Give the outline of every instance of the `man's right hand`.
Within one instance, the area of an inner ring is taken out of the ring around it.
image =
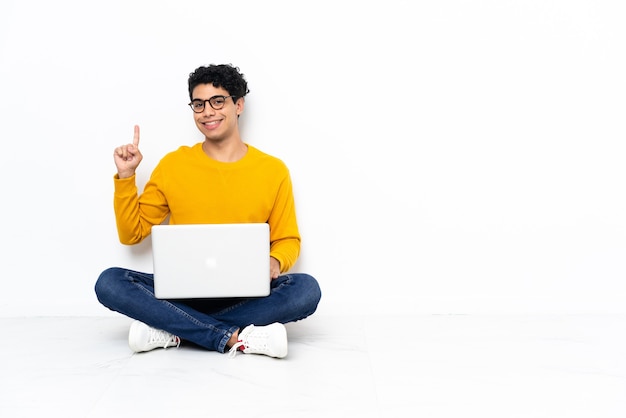
[[[114,150],[114,159],[118,172],[118,176],[120,179],[132,177],[135,173],[136,169],[140,163],[143,157],[138,147],[140,133],[138,124],[134,126],[134,136],[132,144],[129,144],[118,147]]]

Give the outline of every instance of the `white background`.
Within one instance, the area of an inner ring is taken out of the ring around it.
[[[117,241],[112,206],[113,148],[132,140],[133,124],[141,125],[143,161],[137,178],[141,189],[158,160],[170,150],[202,140],[187,106],[187,75],[200,65],[231,62],[242,69],[251,90],[241,122],[245,141],[284,160],[292,171],[303,243],[301,258],[295,269],[317,276],[324,293],[319,313],[608,313],[626,312],[626,214],[624,150],[626,98],[626,9],[621,1],[584,0],[522,1],[250,1],[30,1],[4,0],[0,5],[0,160],[2,243],[0,315],[107,315],[94,296],[93,285],[101,270],[113,265],[151,271],[150,240],[131,248]]]

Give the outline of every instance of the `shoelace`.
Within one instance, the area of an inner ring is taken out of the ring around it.
[[[254,325],[250,325],[247,327],[240,333],[238,342],[233,345],[229,351],[228,355],[230,359],[231,358],[235,357],[240,348],[242,347],[246,348],[246,345],[248,336],[252,331],[254,329]]]
[[[159,344],[163,343],[163,348],[167,348],[171,342],[176,343],[177,349],[180,345],[180,338],[169,333],[165,331],[153,328],[151,328],[150,333],[150,343],[154,343]]]
[[[230,348],[228,355],[229,358],[234,358],[239,350],[239,348],[244,346],[244,345],[243,341],[240,340]]]

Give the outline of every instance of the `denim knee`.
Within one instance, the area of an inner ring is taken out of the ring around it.
[[[313,277],[307,274],[302,274],[300,278],[302,282],[303,288],[303,293],[307,295],[310,302],[317,306],[317,305],[321,299],[321,289],[317,280]]]
[[[292,274],[294,283],[298,289],[297,294],[300,307],[299,309],[304,317],[311,315],[317,310],[317,307],[321,299],[321,290],[319,284],[315,278],[310,275],[303,273],[298,273],[296,274]]]
[[[118,293],[114,288],[119,285],[119,280],[121,275],[124,274],[124,269],[113,267],[105,270],[101,273],[96,282],[94,288],[98,300],[105,306],[109,306],[108,301]]]

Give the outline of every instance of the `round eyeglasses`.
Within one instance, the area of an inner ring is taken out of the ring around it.
[[[195,113],[202,113],[205,108],[205,103],[208,102],[211,107],[215,110],[223,109],[227,99],[235,96],[230,96],[216,95],[206,100],[196,99],[193,100],[188,104]]]

